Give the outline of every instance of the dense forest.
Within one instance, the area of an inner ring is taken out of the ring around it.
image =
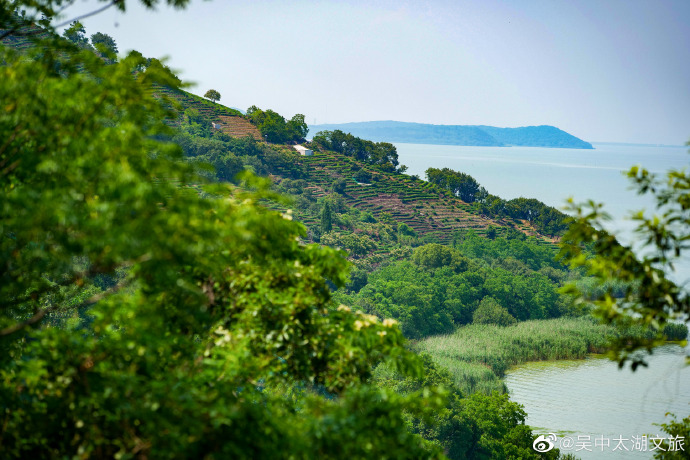
[[[527,360],[575,357],[603,349],[611,338],[627,342],[686,337],[685,327],[641,328],[597,325],[590,315],[603,295],[623,297],[641,289],[635,279],[598,279],[557,259],[559,237],[569,240],[565,215],[535,200],[500,200],[462,172],[429,169],[426,181],[405,174],[394,145],[335,130],[318,133],[308,145],[316,155],[302,157],[292,146],[307,141],[303,114],[286,119],[271,109],[248,108],[246,115],[178,89],[181,81],[161,62],[134,52],[119,57],[115,39],[99,32],[88,38],[82,25],[75,22],[60,36],[45,22],[5,5],[0,8],[0,97],[5,109],[0,116],[0,395],[0,451],[9,458],[555,458],[562,457],[558,450],[536,453],[524,410],[509,398],[500,380],[508,366]],[[459,348],[466,335],[485,336],[501,350],[490,354]],[[514,337],[533,345],[550,330],[563,339],[558,350],[532,345],[518,349]],[[264,137],[237,136],[224,129],[231,123],[251,125]],[[58,5],[48,2],[37,7],[39,15],[52,18]],[[588,240],[584,257],[590,261],[598,243]],[[586,298],[577,304],[568,290],[576,289]]]

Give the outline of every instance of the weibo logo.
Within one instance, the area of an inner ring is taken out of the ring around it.
[[[549,433],[548,436],[541,435],[537,437],[533,443],[533,449],[538,452],[548,452],[554,448],[557,437],[555,433]]]

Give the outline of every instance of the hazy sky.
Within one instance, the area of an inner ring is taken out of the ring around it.
[[[112,9],[83,21],[88,35],[101,31],[114,37],[121,51],[136,49],[148,57],[170,57],[168,64],[185,80],[198,84],[190,90],[200,95],[211,87],[221,92],[223,104],[244,109],[252,105],[273,109],[287,117],[303,112],[309,124],[388,120],[441,124],[481,124],[505,127],[551,124],[589,141],[684,144],[690,137],[690,0],[570,0],[374,1],[193,1],[186,10],[178,11],[163,6],[151,13],[132,3],[124,15]],[[103,4],[77,0],[65,20]]]

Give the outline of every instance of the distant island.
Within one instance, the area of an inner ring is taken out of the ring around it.
[[[582,140],[558,128],[548,125],[511,128],[502,128],[487,126],[453,125],[439,125],[392,121],[370,121],[349,123],[312,125],[308,127],[311,136],[320,131],[327,131],[339,130],[377,142],[406,143],[445,145],[476,146],[521,146],[559,148],[593,149],[592,144]]]

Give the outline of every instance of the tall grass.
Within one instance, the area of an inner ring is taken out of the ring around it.
[[[416,344],[417,351],[428,353],[436,363],[448,369],[453,376],[457,386],[466,394],[478,391],[489,393],[493,390],[505,391],[505,386],[501,380],[507,369],[511,366],[529,361],[584,358],[588,353],[603,351],[610,337],[618,334],[614,328],[598,324],[587,318],[560,318],[556,319],[528,321],[509,327],[502,327],[491,325],[469,325],[458,329],[453,334],[430,337]]]

